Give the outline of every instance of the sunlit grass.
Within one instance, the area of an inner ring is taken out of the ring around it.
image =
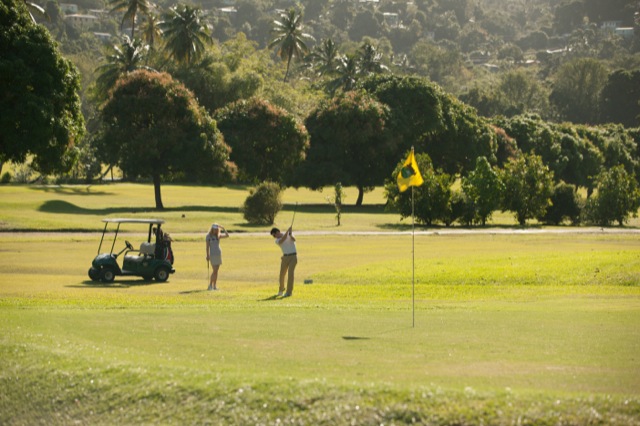
[[[0,424],[350,424],[606,424],[637,425],[640,418],[640,327],[640,239],[634,234],[417,234],[413,253],[411,234],[359,235],[298,232],[299,263],[294,298],[275,299],[280,252],[265,229],[245,227],[232,210],[177,208],[167,211],[167,228],[175,237],[176,273],[164,284],[125,277],[108,286],[91,282],[86,274],[99,245],[100,233],[0,233]],[[136,209],[149,187],[116,185],[113,193],[90,200],[83,195],[19,187],[0,208],[3,227],[11,213],[29,227],[38,222],[45,229],[102,229],[102,216],[157,215]],[[289,223],[296,200],[301,204],[295,219],[302,230],[335,230],[332,211],[319,212],[322,194],[296,190],[278,221]],[[204,238],[207,225],[215,220],[236,231],[224,242],[218,292],[205,292],[208,280]],[[218,206],[232,205],[245,197],[240,189],[175,187],[175,199],[191,207],[206,203],[188,201],[203,194],[221,196]],[[340,230],[408,230],[392,215],[381,214],[370,206],[356,220],[363,222]],[[62,212],[38,210],[52,197],[75,205]],[[124,247],[123,238],[138,246],[143,237],[138,233],[128,233],[117,240],[116,251]],[[415,288],[412,265],[415,253]]]

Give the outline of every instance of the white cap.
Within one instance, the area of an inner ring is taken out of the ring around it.
[[[214,230],[219,228],[219,225],[216,223],[215,223],[211,225],[211,229]]]

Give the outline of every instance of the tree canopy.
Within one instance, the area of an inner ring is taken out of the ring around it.
[[[0,163],[7,161],[24,162],[28,155],[33,155],[32,165],[42,173],[65,172],[73,166],[76,154],[74,146],[84,135],[84,122],[80,105],[80,80],[78,72],[71,62],[63,57],[46,29],[34,23],[22,1],[5,0],[0,5],[0,100]]]
[[[197,102],[192,93],[166,73],[157,73],[141,70],[129,74],[119,81],[102,111],[103,126],[101,135],[95,143],[101,160],[109,164],[117,164],[127,175],[153,178],[156,208],[162,209],[161,180],[177,174],[181,174],[208,182],[221,182],[229,179],[231,171],[229,160],[230,149],[224,142],[215,122]]]
[[[242,100],[234,103],[216,112],[215,116],[219,128],[232,150],[231,159],[238,167],[238,176],[241,181],[254,182],[272,181],[285,183],[290,182],[297,166],[303,161],[309,145],[309,136],[306,129],[294,116],[283,109],[257,98],[253,98],[246,101]]]
[[[305,162],[302,167],[301,183],[315,189],[340,182],[344,185],[356,185],[359,193],[356,205],[362,205],[364,192],[377,185],[381,185],[397,161],[397,140],[388,130],[387,125],[390,115],[389,108],[362,91],[352,91],[340,95],[324,103],[309,115],[305,123],[311,138],[311,145]]]

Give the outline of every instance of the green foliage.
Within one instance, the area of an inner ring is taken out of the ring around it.
[[[545,213],[543,217],[538,219],[548,224],[558,225],[568,219],[574,226],[580,223],[583,202],[578,194],[575,186],[561,182],[555,185],[551,199],[551,204]]]
[[[201,179],[208,182],[220,182],[229,179],[230,171],[228,164],[229,148],[224,142],[214,122],[185,87],[166,74],[136,71],[119,81],[102,111],[103,125],[101,137],[96,140],[97,155],[105,163],[119,166],[128,177],[142,176],[153,178],[156,197],[156,208],[163,208],[160,190],[161,179],[176,173],[184,173],[190,180]]]
[[[404,159],[398,164],[391,177],[385,181],[385,196],[387,200],[386,209],[399,212],[402,218],[411,217],[413,211],[416,222],[431,226],[438,222],[449,225],[453,218],[451,207],[451,200],[452,194],[451,187],[454,177],[440,171],[434,170],[431,160],[427,154],[421,153],[415,155],[417,164],[424,181],[422,185],[410,189],[401,193],[398,188],[396,179],[402,167]],[[414,205],[412,211],[412,196]]]
[[[268,102],[257,98],[253,98],[247,101],[239,101],[217,111],[215,117],[218,127],[223,134],[226,142],[231,148],[231,160],[238,166],[239,180],[254,183],[264,181],[271,181],[283,183],[290,182],[295,169],[305,159],[305,153],[309,146],[309,136],[303,125],[297,121],[295,117],[284,110],[272,105]]]
[[[608,70],[599,60],[591,58],[579,58],[562,65],[554,77],[554,84],[550,99],[560,113],[563,119],[578,123],[594,123],[598,121],[598,112],[599,96],[607,81]]]
[[[239,34],[236,38],[229,40],[222,45],[212,46],[200,61],[190,65],[176,64],[170,68],[172,75],[197,95],[199,103],[213,114],[215,110],[242,99],[247,99],[264,89],[265,78],[260,74],[264,73],[264,64],[257,63],[263,58],[260,53],[256,51],[254,43],[248,41],[243,34]]]
[[[364,191],[382,183],[396,161],[396,140],[387,127],[390,109],[362,91],[352,91],[340,95],[322,104],[305,120],[311,139],[311,145],[305,162],[302,167],[299,182],[313,189],[340,182],[346,185],[355,185],[361,190],[355,205],[361,205]]]
[[[553,173],[543,162],[541,157],[534,154],[524,154],[524,155],[508,163],[501,172],[501,179],[504,184],[504,193],[502,210],[513,212],[520,226],[526,225],[526,220],[544,216],[551,202],[550,198],[553,191]]]
[[[10,172],[8,171],[4,173],[3,173],[1,178],[0,179],[0,183],[5,184],[10,183],[12,179],[12,176]]]
[[[302,58],[309,50],[306,44],[306,40],[313,40],[312,36],[303,32],[302,15],[293,8],[284,12],[280,13],[280,19],[273,22],[273,29],[274,37],[270,42],[268,47],[272,48],[276,47],[279,57],[287,63],[284,81],[286,82],[288,78],[292,60]]]
[[[336,212],[336,216],[337,226],[341,226],[341,219],[343,203],[343,200],[346,196],[342,184],[339,182],[334,185],[333,191],[334,189],[333,197],[327,197],[327,201],[333,206]]]
[[[281,193],[282,189],[277,183],[271,182],[265,182],[251,189],[249,195],[246,199],[242,208],[243,215],[246,221],[251,224],[260,225],[272,225],[278,212],[282,209]]]
[[[170,8],[164,15],[163,20],[159,25],[165,40],[165,51],[178,63],[189,65],[195,63],[204,55],[207,45],[212,43],[207,26],[207,21],[205,16],[200,8],[184,4],[179,4]]]
[[[640,206],[640,190],[637,182],[634,176],[628,173],[622,165],[603,170],[597,178],[597,194],[591,197],[588,201],[586,207],[586,217],[588,221],[601,225],[606,226],[616,222],[621,226],[628,220],[630,216],[636,217],[638,209]]]
[[[477,115],[474,109],[462,103],[450,95],[445,95],[441,100],[443,113],[441,130],[426,134],[419,146],[431,156],[435,167],[440,168],[450,174],[458,174],[472,169],[475,165],[475,159],[481,156],[486,157],[490,163],[494,164],[497,160],[497,137],[493,128],[482,118]]]
[[[0,162],[12,161],[18,163],[24,162],[31,155],[33,167],[44,174],[63,172],[70,169],[76,160],[74,146],[84,135],[84,121],[81,111],[79,92],[80,88],[80,77],[77,70],[70,61],[62,57],[55,42],[45,28],[34,23],[23,1],[7,0],[0,4],[0,93]]]
[[[600,122],[608,123],[609,122],[619,123],[627,127],[635,127],[640,125],[640,69],[631,71],[619,70],[609,74],[607,82],[603,88],[600,97]]]
[[[360,86],[390,108],[391,116],[388,125],[399,140],[399,152],[407,150],[418,141],[424,138],[426,134],[434,133],[442,129],[443,121],[443,99],[446,95],[438,86],[423,78],[411,77],[403,77],[391,75],[373,75],[360,82]]]
[[[133,39],[135,35],[136,18],[140,15],[148,15],[150,6],[149,2],[146,0],[108,0],[108,2],[112,8],[109,12],[124,12],[122,16],[121,26],[120,29],[122,30],[125,23],[131,26],[131,38]]]
[[[98,100],[103,101],[107,99],[109,91],[114,87],[118,79],[130,72],[141,69],[153,70],[146,65],[148,59],[149,49],[149,45],[144,44],[140,39],[132,39],[125,35],[120,46],[116,45],[112,45],[108,46],[109,52],[105,58],[106,62],[95,70],[98,75],[96,82],[95,94]]]
[[[485,157],[477,157],[475,169],[462,179],[462,190],[465,196],[466,204],[470,206],[473,213],[473,219],[470,223],[479,222],[484,226],[494,211],[499,209],[504,189],[504,185],[500,177],[499,172],[492,168],[488,161]]]
[[[534,153],[541,156],[545,164],[554,172],[554,176],[558,181],[562,180],[568,183],[587,188],[591,188],[593,184],[593,178],[599,173],[604,161],[602,150],[598,147],[606,145],[605,136],[600,136],[601,142],[595,140],[596,134],[601,135],[600,130],[587,128],[583,126],[567,124],[556,124],[544,121],[537,115],[530,114],[509,118],[499,118],[493,121],[505,131],[508,136],[514,138],[519,149],[526,153]]]

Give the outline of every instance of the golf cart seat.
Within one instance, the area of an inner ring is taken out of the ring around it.
[[[143,242],[140,247],[140,254],[144,256],[153,256],[155,252],[155,243]]]

